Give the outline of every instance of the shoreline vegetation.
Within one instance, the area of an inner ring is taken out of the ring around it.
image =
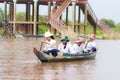
[[[109,25],[111,29],[116,33],[111,35],[106,34],[101,30],[97,27],[96,33],[97,37],[97,39],[120,39],[120,34],[119,36],[120,32],[120,22],[116,24],[112,19],[106,19],[105,18],[101,19],[102,21]],[[16,14],[16,20],[19,21],[25,21],[26,17],[25,19],[25,13],[24,12],[20,12]],[[46,32],[48,28],[47,29],[47,25],[39,25],[38,28],[38,32],[39,30],[38,35],[41,35],[45,33],[43,32]],[[88,21],[87,24],[87,33],[88,35],[93,33],[93,25],[92,27]],[[3,18],[4,14],[4,12],[0,7],[0,20],[4,20],[4,16]],[[42,21],[40,22],[44,21],[44,16],[39,15],[39,21]],[[0,33],[1,37],[2,35],[4,31],[4,30],[0,25]],[[81,31],[80,29],[81,34],[83,34],[84,29],[81,27]],[[71,22],[72,21],[69,21],[69,25]],[[65,21],[64,19],[63,22]],[[8,17],[9,19],[9,16]],[[31,19],[32,21],[32,18]]]

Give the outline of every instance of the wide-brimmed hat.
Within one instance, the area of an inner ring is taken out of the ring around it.
[[[54,35],[49,32],[45,32],[44,37],[49,37]]]
[[[68,37],[66,36],[62,38],[61,41],[65,41],[69,42],[70,41]]]
[[[91,33],[90,38],[95,39],[96,37],[96,35],[95,34],[92,34]]]
[[[83,42],[83,39],[80,37],[78,37],[75,42],[78,43],[79,42]]]

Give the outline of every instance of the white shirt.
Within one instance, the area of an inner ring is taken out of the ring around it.
[[[82,53],[83,48],[83,44],[82,43],[79,47],[78,44],[74,44],[71,49],[72,53]]]
[[[90,50],[94,47],[96,47],[96,45],[95,41],[89,41],[86,47],[87,50]]]
[[[70,53],[71,44],[69,42],[66,44],[66,48],[64,48],[65,45],[63,43],[59,44],[58,49],[59,50],[61,51],[59,52],[66,53]]]
[[[51,40],[46,42],[44,50],[49,50],[56,49],[56,41],[52,39]]]

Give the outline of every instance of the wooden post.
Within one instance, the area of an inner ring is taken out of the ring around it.
[[[4,2],[4,18],[6,21],[7,17],[7,2]]]
[[[68,25],[68,6],[66,9],[66,25]]]
[[[94,32],[92,33],[96,34],[96,26],[94,26]]]
[[[56,35],[56,30],[57,29],[53,28],[53,34]],[[53,2],[53,6],[55,6],[55,4],[57,3]]]
[[[39,21],[39,4],[37,4],[37,17],[36,18],[38,23]],[[38,32],[36,32],[38,35],[39,30],[38,26],[39,28],[39,24],[36,25],[36,31]]]
[[[72,28],[75,32],[74,23],[75,25],[75,6],[76,2],[73,1],[72,4]]]
[[[87,4],[83,4],[85,5],[85,9],[84,22],[84,35],[86,35],[86,31],[87,23]]]
[[[75,3],[74,10],[74,32],[76,32],[76,28],[77,29],[75,24],[76,22],[76,5]]]
[[[80,24],[81,20],[80,22],[81,17],[81,13],[80,6],[78,6],[78,24]],[[78,33],[80,36],[80,25],[78,25]]]
[[[12,2],[9,2],[9,15],[10,21],[13,21],[13,17],[14,13],[13,14],[14,11],[13,10],[14,6]]]
[[[51,2],[48,2],[48,17],[49,15],[50,13],[51,15]],[[48,31],[51,31],[51,26],[52,25],[48,24]]]
[[[37,1],[39,0],[34,0],[34,23],[33,34],[36,35],[36,30],[37,29],[36,26],[37,28],[36,23],[37,18],[36,20],[37,16]]]
[[[26,21],[30,21],[30,3],[29,1],[26,5]],[[30,34],[30,25],[28,23],[26,26],[27,31],[26,29],[26,33],[29,34]]]
[[[15,25],[16,21],[16,4],[17,0],[13,0],[14,4],[14,16],[13,29],[13,33],[16,33],[16,23]]]

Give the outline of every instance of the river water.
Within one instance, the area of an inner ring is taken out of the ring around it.
[[[34,54],[33,51],[33,47],[35,47],[39,48],[41,39],[31,38],[22,38],[17,39],[8,39],[10,40],[4,39],[0,39],[0,80],[120,80],[120,57],[120,51],[119,53],[120,47],[120,41],[118,40],[97,40],[97,42],[99,46],[98,54],[96,55],[96,59],[94,60],[89,60],[70,62],[63,62],[45,63],[41,63]]]

